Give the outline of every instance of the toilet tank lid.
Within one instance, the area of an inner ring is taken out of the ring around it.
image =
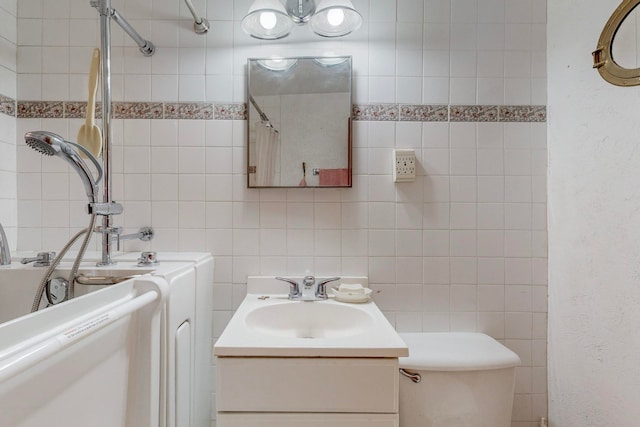
[[[520,365],[520,358],[512,351],[488,335],[480,333],[464,333],[449,332],[445,333],[399,333],[409,348],[409,357],[399,357],[400,367],[406,369],[434,371],[464,371],[497,369],[514,367]]]

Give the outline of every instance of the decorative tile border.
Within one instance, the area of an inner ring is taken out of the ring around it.
[[[214,120],[247,120],[248,114],[247,105],[243,103],[239,104],[214,104]]]
[[[17,104],[17,118],[64,118],[64,103],[55,101],[19,101]]]
[[[507,122],[546,122],[546,106],[500,106],[500,121]]]
[[[16,102],[14,99],[1,95],[0,96],[0,113],[15,117],[16,113]]]
[[[361,104],[352,106],[352,114],[353,120],[366,121],[397,121],[399,117],[399,106],[396,104]]]
[[[64,118],[82,118],[86,117],[87,102],[64,102]],[[98,104],[96,104],[96,117],[97,113]]]
[[[481,105],[449,105],[377,104],[359,104],[352,107],[353,119],[361,121],[406,121],[431,122],[546,122],[546,106],[511,106]]]
[[[450,106],[450,122],[498,122],[498,106],[482,106],[472,105],[470,106]]]
[[[450,105],[392,104],[354,104],[352,108],[352,120],[365,121],[403,121],[426,122],[527,122],[536,123],[546,122],[546,106],[542,105],[503,106],[489,105]],[[248,112],[246,103],[173,103],[151,102],[113,102],[113,119],[158,119],[229,120],[247,120]],[[85,118],[87,102],[69,101],[19,101],[0,95],[0,113],[20,118]],[[96,103],[96,118],[101,118],[101,103]]]
[[[210,103],[174,103],[172,104],[164,104],[164,119],[197,119],[210,120],[214,118],[214,106]]]
[[[402,112],[401,120],[410,120],[431,121],[435,120],[429,116],[430,112],[422,113],[425,117],[421,119],[413,117],[417,108],[418,114],[425,109],[427,112],[429,107],[433,108],[440,107],[433,112],[438,116],[436,120],[456,122],[546,122],[546,106],[515,106],[469,105],[435,106],[421,105],[423,106],[408,106],[413,108],[406,108],[400,111]]]
[[[443,121],[445,122],[449,120],[449,107],[446,105],[406,105],[400,105],[400,121],[417,121],[422,122]]]
[[[137,102],[114,102],[112,105],[112,113],[114,119],[163,119],[163,103]]]

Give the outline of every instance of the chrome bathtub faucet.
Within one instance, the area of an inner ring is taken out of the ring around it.
[[[6,235],[3,228],[0,223],[0,265],[7,265],[11,264],[11,256],[9,246]]]
[[[30,258],[23,258],[21,261],[22,264],[27,264],[33,262],[33,267],[41,267],[50,266],[55,258],[56,257],[56,253],[52,251],[46,252],[39,252],[36,257]]]
[[[315,277],[307,274],[303,279],[301,284],[292,279],[281,277],[275,277],[275,279],[286,282],[290,284],[290,289],[288,297],[291,300],[313,301],[329,299],[326,291],[326,285],[330,282],[341,279],[338,277],[334,277],[317,281]]]

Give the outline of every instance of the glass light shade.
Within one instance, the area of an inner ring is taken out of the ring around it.
[[[257,60],[258,65],[268,70],[273,71],[288,71],[296,65],[298,60],[294,58],[290,58],[286,59],[282,58],[271,58],[269,59],[261,59]]]
[[[313,58],[313,61],[322,66],[326,67],[330,67],[342,64],[350,59],[350,57],[342,57],[328,56],[326,57],[321,57]]]
[[[338,37],[346,35],[358,29],[362,24],[362,17],[355,9],[350,0],[321,0],[317,6],[315,15],[310,19],[310,24],[314,32],[325,37]]]
[[[269,40],[279,39],[288,35],[293,28],[294,24],[286,12],[284,7],[279,0],[255,0],[246,16],[242,19],[241,26],[244,32],[255,38]]]

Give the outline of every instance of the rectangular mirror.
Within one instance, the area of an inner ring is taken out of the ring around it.
[[[248,188],[290,187],[351,187],[352,179],[351,166],[352,57],[334,57],[328,58],[299,57],[276,59],[248,59]]]

